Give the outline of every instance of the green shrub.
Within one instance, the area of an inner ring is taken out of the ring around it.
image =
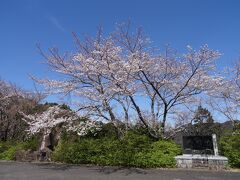
[[[222,138],[221,137],[220,144],[220,150],[222,155],[226,156],[229,160],[229,162],[230,166],[235,167],[240,167],[240,131],[237,131],[230,136],[226,136]]]
[[[33,138],[25,142],[18,142],[12,141],[0,142],[0,159],[5,160],[13,160],[14,158],[15,153],[20,150],[26,150],[30,149],[32,150],[36,150],[38,145],[38,142],[36,138]]]
[[[174,167],[175,163],[174,156],[180,153],[180,149],[174,142],[168,141],[155,141],[146,135],[139,133],[135,131],[128,131],[122,139],[117,138],[114,130],[113,129],[110,131],[106,131],[104,136],[100,137],[83,137],[79,138],[75,136],[63,133],[61,140],[55,148],[52,154],[52,157],[54,161],[76,164],[85,164],[108,165],[122,166],[145,167]],[[13,160],[15,155],[16,151],[21,150],[37,150],[39,141],[37,137],[34,137],[25,142],[0,142],[0,159]]]
[[[5,160],[13,160],[14,158],[15,153],[23,147],[20,146],[22,145],[17,143],[11,142],[1,142],[0,145],[0,159]]]
[[[22,149],[26,150],[30,150],[28,149],[35,151],[37,150],[39,145],[39,141],[37,137],[34,137],[30,138],[30,139],[26,141],[21,143],[22,145]]]
[[[118,137],[118,130],[114,124],[112,123],[106,123],[108,124],[103,124],[101,131],[97,133],[98,134],[94,137],[96,138],[100,138],[104,137],[113,138],[117,139]]]
[[[74,142],[60,141],[59,145],[58,145],[53,153],[53,159],[56,161],[78,164],[88,164],[92,163],[95,164],[108,165],[115,164],[116,158],[113,158],[117,155],[115,155],[118,151],[118,147],[120,147],[119,142],[119,141],[112,139],[106,138],[98,139],[94,139],[88,138],[86,139],[82,139],[77,142]]]
[[[142,167],[174,167],[176,164],[176,162],[174,158],[177,155],[181,153],[181,149],[173,142],[169,141],[159,141],[152,143],[150,148],[146,151],[141,152],[137,153],[135,157],[136,161],[135,162],[137,166]]]
[[[143,135],[133,132],[128,132],[122,140],[114,138],[104,137],[96,139],[92,138],[83,138],[76,142],[70,142],[63,138],[58,145],[53,153],[53,160],[61,162],[79,164],[86,164],[109,165],[127,166],[144,167],[171,167],[175,166],[174,156],[180,153],[180,149],[175,143],[168,141],[159,141],[155,142],[147,136]]]
[[[129,148],[142,149],[149,148],[149,147],[153,141],[154,140],[150,139],[147,135],[140,134],[136,132],[132,131],[128,131],[130,132],[127,132],[122,141],[124,145],[125,145]]]

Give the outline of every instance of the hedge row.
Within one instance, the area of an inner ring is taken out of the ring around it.
[[[144,135],[137,134],[130,132],[121,140],[107,137],[97,139],[95,138],[84,138],[75,142],[70,142],[66,139],[61,141],[53,153],[53,158],[55,161],[68,163],[79,164],[86,164],[109,165],[125,166],[140,167],[174,167],[176,163],[174,157],[175,156],[181,153],[180,149],[174,142],[168,141],[153,141],[148,137]]]
[[[240,131],[237,131],[232,134],[228,136],[222,137],[220,141],[220,148],[221,154],[227,157],[229,161],[229,165],[232,167],[235,167],[240,168]]]

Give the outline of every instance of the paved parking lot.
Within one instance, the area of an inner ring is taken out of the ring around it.
[[[60,164],[53,164],[31,163],[9,162],[0,162],[0,180],[64,180],[62,179],[69,180],[118,180],[122,179],[131,180],[141,180],[145,179],[152,180],[188,180],[192,179],[197,180],[240,180],[240,172],[219,171],[193,170],[178,170],[174,169],[168,170],[164,169],[146,169],[130,168],[108,167],[98,167],[76,166]]]

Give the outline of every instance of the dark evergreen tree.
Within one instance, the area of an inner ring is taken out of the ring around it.
[[[220,124],[218,123],[214,123],[214,120],[211,114],[208,109],[204,108],[200,105],[197,109],[194,115],[192,123],[188,128],[188,133],[192,135],[199,135],[203,136],[206,135],[219,134],[220,126]]]
[[[214,122],[213,118],[211,114],[208,110],[209,109],[204,108],[200,105],[199,107],[198,105],[198,108],[194,116],[193,121],[196,124],[209,123],[213,124],[211,123],[215,123]]]

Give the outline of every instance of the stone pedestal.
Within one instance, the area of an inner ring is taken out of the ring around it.
[[[227,158],[222,156],[208,155],[196,155],[182,154],[184,155],[176,156],[175,158],[177,162],[177,167],[182,168],[205,168],[219,170],[227,168],[228,160]]]

